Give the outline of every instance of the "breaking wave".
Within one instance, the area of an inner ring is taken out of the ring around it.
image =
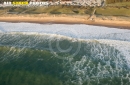
[[[39,75],[46,76],[45,78],[50,78],[49,82],[52,81],[51,85],[55,85],[55,84],[60,85],[103,85],[107,84],[116,85],[130,85],[130,71],[129,73],[130,67],[130,30],[103,27],[84,25],[80,25],[74,24],[76,25],[54,24],[41,24],[19,23],[9,23],[1,22],[0,25],[0,63],[1,63],[0,67],[2,68],[0,71],[0,80],[2,85],[5,83],[1,78],[5,78],[3,73],[10,71],[10,74],[14,75],[13,71],[17,72],[18,77],[17,79],[21,80],[21,75],[25,77],[25,74],[32,76],[31,80],[23,79],[25,84],[30,82],[36,83],[35,78],[39,78],[39,82],[44,84],[37,83],[37,85],[49,85],[49,83],[45,83],[48,81],[42,81],[42,77]],[[10,76],[12,75],[7,75],[7,80],[5,85],[10,83],[13,84]],[[54,80],[58,82],[54,84]],[[34,81],[31,81],[33,77],[34,78]],[[35,74],[35,76],[31,75]]]

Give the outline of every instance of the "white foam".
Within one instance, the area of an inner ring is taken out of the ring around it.
[[[21,32],[25,34],[51,34],[50,37],[51,38],[56,37],[62,35],[63,38],[67,38],[68,36],[68,39],[75,38],[81,39],[84,40],[90,41],[95,39],[101,43],[105,44],[109,44],[109,45],[114,47],[120,51],[126,58],[127,61],[130,62],[130,38],[130,30],[124,29],[111,28],[105,27],[96,26],[92,26],[81,24],[68,25],[66,24],[42,24],[26,23],[12,23],[0,22],[0,31],[4,33],[5,32],[13,33]],[[129,67],[130,65],[130,63],[129,62]]]
[[[97,40],[101,43],[106,44],[110,46],[114,47],[119,50],[121,54],[125,56],[127,63],[128,64],[129,64],[128,66],[130,66],[130,48],[130,42],[126,41],[110,40]]]
[[[71,37],[75,38],[86,39],[104,39],[117,40],[130,41],[130,30],[124,29],[111,28],[98,26],[93,26],[81,24],[68,25],[66,24],[42,24],[26,23],[12,23],[0,22],[0,31],[5,32],[27,32],[31,33],[32,32],[43,33],[54,34],[58,34]]]

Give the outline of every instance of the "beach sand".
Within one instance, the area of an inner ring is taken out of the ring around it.
[[[108,19],[106,20],[101,19],[103,18],[98,17],[94,20],[87,19],[91,16],[85,16],[71,15],[73,16],[69,15],[51,15],[43,14],[45,15],[38,14],[40,15],[36,14],[38,15],[10,15],[0,16],[0,22],[16,22],[14,23],[22,22],[37,23],[43,24],[48,23],[63,24],[82,24],[93,25],[100,26],[113,27],[123,29],[130,29],[130,21],[124,20],[117,20],[119,19],[113,20]]]

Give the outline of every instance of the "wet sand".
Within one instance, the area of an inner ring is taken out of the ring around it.
[[[128,21],[122,20],[124,21],[116,20],[103,20],[100,18],[96,18],[95,20],[91,20],[87,18],[90,16],[57,16],[53,15],[49,16],[50,15],[42,16],[41,15],[35,16],[37,15],[33,16],[29,16],[17,15],[13,16],[15,15],[11,16],[12,15],[8,16],[0,16],[0,22],[12,22],[16,23],[23,22],[35,23],[46,24],[46,23],[53,24],[82,24],[93,25],[98,26],[113,27],[123,29],[130,29],[130,21]]]

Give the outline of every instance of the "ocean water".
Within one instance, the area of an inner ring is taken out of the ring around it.
[[[111,28],[98,26],[93,26],[81,24],[74,24],[70,25],[64,24],[45,24],[23,23],[14,23],[0,22],[0,85],[130,85],[130,30],[124,29]]]

